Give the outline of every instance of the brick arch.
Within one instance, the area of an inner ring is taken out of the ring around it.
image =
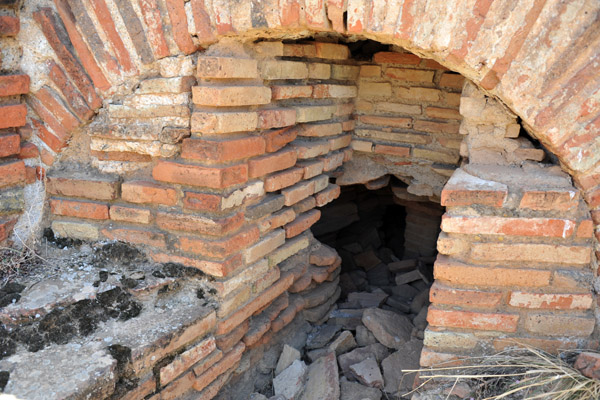
[[[33,15],[64,68],[49,62],[49,77],[63,92],[63,100],[72,105],[85,99],[85,103],[71,113],[44,117],[58,94],[44,89],[31,94],[28,102],[55,134],[45,141],[52,150],[60,151],[72,130],[89,120],[100,105],[100,98],[110,98],[117,85],[143,71],[147,66],[164,57],[192,54],[226,36],[245,38],[279,38],[318,35],[342,35],[351,39],[368,38],[384,43],[399,45],[421,56],[434,59],[450,69],[459,72],[502,101],[521,118],[524,126],[552,152],[585,192],[589,206],[593,209],[600,205],[600,189],[596,188],[600,174],[598,130],[600,126],[600,80],[598,72],[598,4],[591,2],[571,4],[538,0],[527,4],[508,1],[448,2],[357,0],[347,2],[332,0],[274,0],[257,3],[249,0],[233,3],[192,0],[184,7],[183,0],[141,1],[138,8],[119,1],[117,10],[108,9],[104,0],[93,1],[90,11],[65,0],[56,0],[56,11],[46,8],[36,10]],[[96,41],[98,32],[83,25],[92,19],[98,21],[108,41],[104,47]],[[59,40],[62,29],[68,34],[69,43]],[[43,125],[37,131],[47,136]],[[76,87],[66,79],[68,74]]]

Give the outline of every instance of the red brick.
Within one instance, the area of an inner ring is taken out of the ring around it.
[[[17,105],[6,105],[0,106],[0,114],[3,118],[0,118],[0,129],[16,127],[24,126],[26,122],[26,118],[27,110],[25,104],[19,104]]]
[[[29,141],[32,137],[33,133],[33,129],[30,124],[27,124],[17,129],[22,141]]]
[[[63,140],[54,134],[47,130],[42,122],[32,119],[32,122],[35,127],[37,131],[37,137],[41,140],[53,151],[57,153],[61,151],[66,145],[66,140],[67,139]],[[45,149],[42,149],[41,154],[43,157]],[[52,165],[45,162],[42,157],[42,161],[48,165]]]
[[[0,157],[6,157],[14,155],[20,153],[20,141],[21,139],[19,134],[15,133],[11,133],[7,134],[0,134]]]
[[[271,86],[272,94],[272,99],[277,100],[297,98],[311,98],[313,89],[311,85],[283,85],[281,86]]]
[[[351,131],[355,129],[356,121],[354,120],[349,120],[347,121],[343,121],[342,124],[342,129],[344,132]]]
[[[490,235],[531,236],[554,237],[559,237],[566,238],[572,236],[576,225],[575,221],[560,219],[538,218],[513,218],[491,217],[453,217],[445,214],[442,218],[441,228],[445,232],[452,233]]]
[[[61,67],[53,60],[49,60],[47,63],[49,71],[49,76],[53,82],[61,91],[71,108],[78,118],[84,121],[91,119],[95,112],[90,108],[93,102],[85,100],[78,90],[70,81]]]
[[[69,197],[80,197],[95,200],[113,200],[118,197],[119,183],[118,179],[110,180],[104,180],[82,179],[67,177],[58,177],[48,176],[46,186],[46,191],[51,194]]]
[[[383,154],[402,157],[410,157],[410,148],[406,147],[390,145],[376,144],[374,148],[374,152],[379,154]]]
[[[40,125],[45,125],[44,130],[47,127],[51,129],[54,135],[62,146],[69,140],[71,135],[54,115],[37,99],[36,95],[30,95],[27,99],[28,103],[31,107],[38,115],[43,120],[44,124],[39,121],[32,119],[33,125],[40,131],[44,131],[40,127]]]
[[[10,96],[22,94],[25,94],[29,92],[30,80],[29,76],[24,74],[15,74],[13,75],[4,75],[0,76],[0,96]],[[0,27],[1,25],[1,17],[0,18]]]
[[[330,183],[326,189],[319,192],[314,195],[316,202],[317,207],[321,207],[329,203],[339,197],[340,193],[341,193],[341,189],[338,185]]]
[[[493,292],[477,290],[460,289],[444,285],[436,281],[430,289],[430,301],[433,303],[459,306],[464,307],[474,306],[475,307],[494,307],[500,304],[504,293],[498,292]]]
[[[302,214],[298,215],[294,221],[285,225],[286,238],[291,238],[296,236],[309,229],[312,225],[318,221],[321,215],[321,211],[313,209]]]
[[[41,102],[44,106],[47,109],[55,116],[61,125],[66,131],[70,131],[79,126],[79,121],[63,103],[57,93],[47,86],[44,86],[34,94],[37,100]]]
[[[177,205],[178,197],[176,189],[166,187],[152,182],[138,181],[131,181],[129,182],[123,182],[121,189],[122,193],[121,196],[123,200],[134,203],[148,203],[168,205]]]
[[[34,183],[37,179],[37,172],[36,167],[32,167],[26,166],[26,184],[30,184]]]
[[[580,223],[578,228],[577,230],[576,237],[581,238],[591,238],[594,232],[594,225],[592,220],[585,220]]]
[[[524,208],[547,211],[548,210],[566,211],[575,207],[579,204],[579,191],[573,188],[573,190],[567,191],[526,191],[523,195],[519,207]]]
[[[308,124],[301,124],[298,134],[299,136],[314,137],[319,137],[339,135],[342,131],[342,125],[338,122],[332,123]]]
[[[3,187],[10,186],[22,183],[25,181],[26,177],[25,165],[23,161],[14,161],[3,164],[0,164],[0,188]]]
[[[156,216],[156,225],[163,229],[190,232],[202,234],[221,236],[225,235],[238,229],[244,224],[244,216],[242,212],[228,217],[210,218],[203,216],[191,214],[182,214],[176,213],[158,212]]]
[[[231,140],[215,141],[200,139],[184,139],[182,143],[182,158],[213,162],[229,162],[264,154],[265,152],[265,141],[263,137],[245,137]]]
[[[165,237],[162,233],[158,233],[150,230],[121,228],[114,228],[112,229],[106,229],[102,230],[102,234],[108,239],[113,240],[117,240],[135,244],[152,246],[150,247],[166,248],[166,242]]]
[[[277,108],[279,109],[273,109],[259,110],[258,113],[259,120],[258,125],[258,129],[263,129],[280,128],[294,125],[296,122],[296,111],[293,109]]]
[[[1,242],[7,239],[13,229],[13,228],[17,221],[16,217],[15,219],[0,219],[0,242]]]
[[[71,200],[51,199],[50,204],[52,214],[57,215],[99,220],[109,219],[109,214],[108,205],[104,204]]]
[[[91,50],[87,46],[82,36],[77,29],[77,24],[70,8],[67,2],[63,0],[54,0],[56,8],[79,60],[94,83],[94,86],[104,91],[109,89],[111,85],[102,71],[96,62]],[[52,40],[58,41],[65,36],[61,35],[54,39],[50,39],[42,26],[42,30],[53,48]],[[45,23],[52,23],[55,35],[59,29],[55,21],[49,20]],[[64,43],[59,45],[66,46],[68,50],[68,44]],[[74,78],[76,85],[79,77]],[[42,25],[45,21],[37,21]],[[59,58],[63,61],[63,59],[59,54]],[[47,10],[42,9],[44,13]],[[84,91],[80,86],[80,90]]]
[[[281,189],[295,184],[303,179],[304,173],[304,169],[295,167],[269,176],[265,180],[265,190],[268,192],[276,191]]]
[[[295,127],[290,127],[282,129],[270,131],[263,133],[263,137],[266,143],[266,151],[271,152],[277,151],[282,148],[287,144],[293,141],[297,137],[298,129]]]
[[[206,167],[182,164],[174,162],[160,160],[154,168],[152,174],[153,178],[159,181],[182,184],[184,185],[201,186],[218,189],[246,182],[248,178],[248,166],[245,164],[241,164],[222,167]]]
[[[209,257],[220,258],[224,258],[228,257],[242,249],[248,247],[259,239],[259,230],[255,227],[249,227],[231,236],[216,240],[210,240],[194,237],[180,237],[177,246],[180,250],[187,252]]]
[[[0,18],[0,36],[15,36],[19,33],[20,29],[20,22],[19,17],[10,15],[2,15]]]
[[[509,296],[508,304],[514,307],[538,309],[590,309],[593,303],[593,297],[589,294],[540,293],[530,293],[518,291],[512,291]]]
[[[292,149],[286,149],[275,153],[252,159],[248,161],[248,174],[249,178],[256,178],[277,171],[283,170],[291,167],[295,165],[297,157],[297,153]]]
[[[517,324],[519,319],[518,315],[499,313],[490,313],[444,310],[434,307],[430,307],[427,316],[427,320],[431,325],[436,326],[469,329],[494,331],[509,332],[515,332],[517,329]]]
[[[221,360],[195,379],[193,386],[194,389],[199,392],[206,388],[211,383],[217,379],[218,377],[234,367],[240,360],[245,349],[244,343],[238,343],[229,353],[225,354]]]
[[[216,334],[219,335],[227,334],[246,320],[257,311],[269,304],[289,288],[292,284],[294,279],[294,275],[290,273],[282,275],[279,280],[251,301],[226,319],[219,322],[217,327]]]
[[[241,342],[244,335],[248,332],[250,325],[250,321],[248,320],[244,323],[243,323],[227,335],[217,336],[216,340],[218,348],[224,352],[228,352],[237,344]]]
[[[47,149],[42,149],[40,153],[40,157],[43,164],[47,166],[52,166],[55,160],[55,154],[50,151],[45,150]]]
[[[459,285],[493,286],[545,287],[549,285],[552,272],[547,270],[542,270],[519,268],[482,266],[474,266],[451,260],[447,257],[443,256],[438,256],[434,268],[435,279]]]
[[[243,266],[241,254],[237,254],[227,259],[218,261],[203,260],[199,260],[170,253],[158,253],[150,253],[150,257],[156,262],[163,263],[171,262],[180,264],[198,269],[207,274],[217,277],[225,277],[230,275],[238,270]]]
[[[116,205],[111,205],[109,211],[110,219],[117,221],[137,223],[144,224],[149,224],[152,219],[152,215],[150,210]]]
[[[28,142],[29,143],[24,143],[19,152],[19,156],[17,156],[21,159],[26,159],[35,158],[39,157],[40,154],[38,149],[36,145],[32,143]]]
[[[298,156],[298,159],[305,159],[312,158],[327,154],[329,151],[329,143],[320,141],[315,141],[311,142],[295,142],[293,146],[297,152]]]
[[[94,85],[79,62],[74,56],[69,49],[69,44],[62,43],[59,38],[65,37],[59,33],[62,29],[58,27],[55,15],[50,8],[42,8],[41,10],[33,13],[34,20],[38,23],[41,28],[44,35],[75,84],[79,89],[88,103],[94,109],[100,107],[102,103],[95,91],[94,86],[98,87],[101,90],[107,90],[110,86],[103,74],[91,74],[94,81]]]
[[[116,30],[114,22],[110,14],[110,12],[104,0],[91,0],[90,3],[102,27],[120,65],[124,70],[130,73],[136,73],[137,69],[131,59],[129,53],[125,47],[117,30]]]
[[[319,175],[323,172],[324,165],[323,161],[317,160],[305,160],[297,162],[296,166],[303,168],[304,172],[303,179],[309,179]]]
[[[285,200],[284,204],[287,206],[291,206],[313,194],[315,189],[315,185],[314,181],[303,181],[291,187],[283,189],[282,192]]]
[[[373,61],[377,63],[389,63],[396,64],[413,65],[417,65],[421,63],[421,58],[413,54],[407,53],[385,52],[378,52],[373,56]]]
[[[217,194],[207,193],[201,193],[189,192],[185,191],[184,194],[183,205],[184,203],[184,208],[188,209],[206,211],[221,211],[221,206],[222,196]]]
[[[152,48],[154,55],[157,59],[163,58],[170,55],[168,47],[164,35],[160,10],[157,3],[157,0],[139,0],[140,9],[141,9],[146,26],[148,27],[146,35],[149,44]]]
[[[261,233],[265,233],[277,228],[281,227],[295,219],[296,215],[293,209],[287,208],[271,214],[264,219],[258,222],[258,226]]]
[[[216,348],[215,338],[211,337],[197,344],[191,348],[176,356],[172,362],[160,368],[160,381],[161,385],[165,385],[172,381],[175,378],[183,373],[196,363],[209,356]]]
[[[385,126],[389,127],[406,128],[411,128],[413,124],[412,118],[392,117],[368,116],[360,116],[359,121],[366,124],[371,124]]]

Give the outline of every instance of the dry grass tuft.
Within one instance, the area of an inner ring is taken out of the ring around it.
[[[467,384],[474,390],[474,398],[486,400],[515,399],[589,400],[600,399],[600,381],[583,376],[573,365],[574,360],[581,350],[564,352],[556,356],[534,348],[528,347],[520,349],[511,349],[489,356],[463,359],[461,366],[422,369],[417,371],[402,371],[406,372],[418,372],[423,383],[414,391],[418,392],[432,383],[445,383],[452,386],[462,382]]]

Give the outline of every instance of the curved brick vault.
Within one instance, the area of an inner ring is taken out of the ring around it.
[[[528,132],[554,154],[582,192],[596,228],[600,222],[600,25],[600,4],[594,1],[533,0],[529,1],[311,0],[223,1],[211,0],[91,0],[85,3],[73,0],[56,0],[43,6],[26,3],[22,11],[0,21],[3,43],[26,49],[21,63],[3,63],[4,70],[23,70],[30,74],[0,76],[0,95],[6,97],[0,127],[9,131],[0,137],[0,193],[6,193],[6,217],[0,218],[0,241],[6,239],[22,206],[15,189],[42,177],[76,133],[96,123],[102,125],[104,116],[132,91],[153,85],[153,76],[188,77],[194,74],[193,55],[204,56],[204,49],[226,37],[247,41],[318,38],[331,42],[369,39],[402,47],[415,54],[460,73],[507,106],[519,118]],[[212,245],[176,237],[182,251],[204,246],[202,252],[219,261],[196,261],[165,252],[165,239],[161,234],[141,236],[123,231],[103,234],[105,238],[122,238],[160,248],[155,260],[189,263],[220,279],[237,272],[241,261],[230,254],[245,248],[244,263],[250,264],[310,227],[321,213],[309,208],[297,219],[284,212],[276,214],[278,230],[261,237],[254,226]],[[442,227],[445,232],[470,233],[478,229],[534,237],[539,234],[539,223],[551,223],[550,233],[539,235],[565,241],[574,252],[565,255],[556,250],[556,257],[570,257],[577,268],[591,264],[584,251],[589,250],[592,232],[586,211],[572,207],[564,216],[576,224],[558,220],[556,210],[535,214],[531,226],[514,229],[492,217],[472,226],[466,217],[446,218]],[[179,191],[155,185],[156,181],[189,185],[188,169],[153,168],[152,182],[96,180],[94,186],[96,202],[119,200],[139,204],[141,197],[161,206],[180,204],[203,211],[224,211],[224,203],[238,199],[219,197],[180,198]],[[513,277],[500,268],[493,270],[511,286],[568,288],[567,296],[530,298],[526,292],[513,292],[512,298],[490,296],[486,301],[511,301],[510,306],[528,308],[534,303],[577,314],[573,323],[585,323],[585,339],[593,328],[591,297],[566,275],[562,281],[542,269],[520,271],[529,278]],[[246,319],[292,285],[294,274],[278,274],[264,278],[261,296],[234,301],[211,322],[218,340],[226,341],[237,336]],[[83,190],[55,181],[49,192],[55,195],[85,199],[79,206],[60,200],[50,204],[55,215],[102,220],[108,218],[109,206],[86,202],[91,197]],[[215,223],[201,219],[170,221],[171,215],[159,211],[156,216],[159,226],[178,231],[187,230],[186,224],[201,224],[201,234],[221,236],[236,232],[243,224],[244,214],[228,215]],[[118,205],[110,207],[110,219],[142,224],[151,217],[148,211]],[[161,145],[136,160],[170,167],[175,148]],[[253,140],[243,141],[244,157],[238,155],[239,148],[213,148],[228,162],[263,154],[253,150]],[[495,322],[497,315],[485,314],[480,322],[491,325],[490,330],[511,333],[518,329],[515,315]],[[266,151],[275,153],[291,172],[285,178],[295,182],[294,161],[284,159],[291,155],[280,149],[293,139],[283,137],[280,144],[266,144]],[[232,167],[205,185],[215,190],[238,184],[240,171]],[[470,319],[472,314],[446,315],[443,307],[429,315],[442,326],[463,328],[454,319]],[[336,186],[315,178],[320,172],[309,177],[313,194],[315,185],[322,186],[321,204],[334,199]],[[256,79],[258,74],[219,75],[207,65],[203,73],[217,87],[221,79]],[[207,148],[200,144],[183,152],[182,158],[212,163]],[[342,134],[339,142],[327,142],[341,163],[351,156]],[[467,265],[459,265],[474,287],[490,277]],[[513,262],[554,262],[554,256],[531,258],[524,246]],[[282,326],[302,308],[288,303],[276,321]],[[252,179],[272,173],[268,162],[255,162]],[[452,260],[441,260],[436,267],[451,282]],[[29,51],[35,37],[44,41],[42,55]],[[163,144],[182,140],[180,130],[169,131]],[[178,80],[179,92],[189,92],[194,81]],[[240,357],[245,347],[241,343],[228,351],[232,358]],[[348,116],[344,103],[337,103],[331,114]],[[491,189],[491,207],[496,196],[507,196],[501,189]],[[323,97],[353,97],[333,94],[323,84]],[[177,117],[191,119],[188,104]],[[258,96],[244,105],[268,104]],[[479,254],[484,261],[490,247],[480,246]],[[271,129],[288,116],[276,114]],[[316,46],[317,58],[334,58],[318,53],[328,46]],[[301,237],[286,248],[306,244]],[[249,184],[241,199],[253,195]],[[458,242],[445,241],[442,246],[456,247]],[[481,296],[466,289],[461,296]],[[229,101],[215,94],[215,103]],[[303,179],[308,175],[308,164],[304,164]],[[353,130],[345,124],[338,133]],[[542,240],[538,251],[549,249]],[[437,287],[439,296],[445,296],[444,288]],[[248,71],[257,66],[249,61]],[[571,331],[554,336],[570,336]],[[19,104],[21,94],[26,104]]]

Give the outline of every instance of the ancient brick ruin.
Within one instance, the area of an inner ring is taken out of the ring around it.
[[[367,191],[386,190],[390,201],[405,208],[406,225],[400,245],[407,258],[436,256],[420,364],[425,367],[475,354],[485,354],[522,343],[549,350],[597,347],[597,227],[600,222],[600,18],[600,4],[592,1],[248,0],[233,1],[183,0],[0,0],[0,242],[3,247],[44,246],[47,239],[86,255],[85,262],[122,275],[121,279],[76,273],[82,284],[60,298],[46,299],[45,295],[63,290],[60,283],[20,288],[20,298],[6,286],[2,290],[11,299],[0,311],[0,383],[5,391],[20,398],[234,398],[230,387],[245,387],[271,347],[280,348],[302,322],[318,323],[336,309],[343,256],[315,238],[322,213],[339,203],[338,218],[346,210],[338,197],[355,184]],[[33,386],[23,368],[52,360]],[[49,395],[44,389],[47,378],[69,383]],[[88,325],[61,329],[91,313],[99,317]],[[73,367],[88,373],[73,378]]]

